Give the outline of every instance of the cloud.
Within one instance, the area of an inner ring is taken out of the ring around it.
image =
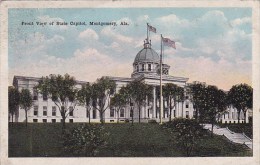
[[[69,33],[64,33],[62,29],[57,28],[54,34],[39,32],[32,33],[24,39],[20,39],[10,44],[11,52],[9,60],[12,63],[9,66],[10,83],[13,75],[35,76],[40,77],[51,73],[58,74],[68,73],[80,80],[90,81],[94,81],[102,76],[120,76],[130,77],[132,70],[132,63],[136,55],[143,47],[143,41],[146,37],[146,26],[147,20],[153,26],[157,28],[157,34],[151,33],[152,47],[159,55],[160,49],[160,34],[163,33],[164,37],[168,37],[176,41],[177,50],[167,47],[164,48],[164,61],[171,66],[171,70],[170,74],[174,76],[182,76],[190,78],[189,82],[196,81],[203,81],[227,90],[233,85],[241,82],[251,84],[251,77],[252,36],[251,31],[246,30],[245,25],[251,24],[249,17],[238,18],[231,20],[226,17],[224,12],[219,10],[212,10],[205,13],[198,17],[188,18],[178,16],[174,14],[170,14],[155,18],[148,14],[144,14],[137,17],[126,17],[116,20],[119,24],[122,20],[131,24],[128,26],[120,26],[112,27],[108,26],[90,29],[82,29],[70,28]],[[55,20],[64,21],[59,18],[52,18],[49,16],[44,16],[40,19],[52,21]],[[68,56],[62,55],[69,52]],[[60,51],[60,55],[56,54]]]
[[[101,34],[107,37],[109,37],[113,40],[120,41],[118,42],[125,43],[131,43],[133,42],[133,38],[126,36],[123,35],[117,32],[110,27],[104,27],[106,28],[102,29]]]
[[[198,81],[205,82],[211,85],[217,85],[220,89],[229,90],[232,86],[236,84],[243,83],[251,84],[252,75],[251,68],[251,61],[245,61],[237,60],[234,64],[226,60],[222,59],[216,62],[206,57],[200,57],[195,59],[191,57],[183,58],[178,57],[174,56],[169,56],[163,61],[171,66],[170,73],[176,76],[183,76],[189,78],[189,82]]]
[[[252,23],[252,19],[249,17],[245,17],[241,18],[238,18],[231,21],[231,25],[234,26],[240,26],[240,25]]]
[[[98,34],[93,30],[91,29],[87,29],[81,32],[80,33],[78,36],[79,38],[85,40],[83,39],[92,40],[98,40],[99,38]]]
[[[122,52],[123,50],[123,49],[119,43],[115,42],[111,43],[109,46],[105,46],[106,48],[111,49],[117,52]]]
[[[186,19],[181,19],[174,14],[169,14],[171,15],[163,16],[161,17],[156,20],[157,21],[161,22],[159,23],[167,24],[169,25],[170,24],[174,26],[176,26],[187,27],[191,25],[190,21]]]
[[[68,73],[82,80],[94,81],[98,77],[100,77],[108,74],[115,62],[108,56],[102,53],[95,49],[85,49],[81,50],[76,50],[73,56],[70,58],[65,59],[49,55],[44,55],[38,56],[37,61],[31,61],[30,65],[23,63],[15,67],[10,69],[10,75],[16,75],[35,76],[39,77],[51,74],[51,73],[58,74],[63,74]]]

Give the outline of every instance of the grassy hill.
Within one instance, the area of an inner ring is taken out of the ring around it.
[[[177,139],[176,139],[174,134],[171,134],[168,130],[164,129],[158,124],[147,124],[145,123],[132,125],[128,123],[124,124],[104,124],[105,130],[110,133],[107,146],[101,149],[97,156],[100,157],[181,157],[185,156],[185,151],[180,146],[176,144]],[[61,137],[61,124],[57,123],[29,123],[27,129],[24,123],[14,123],[14,125],[9,124],[9,157],[56,157],[75,156],[70,153],[64,153]],[[197,157],[206,156],[252,156],[252,151],[242,145],[232,143],[222,136],[215,136],[212,138],[208,136],[202,138],[196,146],[192,155]],[[79,124],[73,123],[66,125],[68,129],[72,129]]]

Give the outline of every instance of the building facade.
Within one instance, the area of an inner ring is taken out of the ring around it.
[[[138,52],[133,63],[133,71],[130,78],[122,77],[108,77],[116,82],[116,92],[118,92],[121,87],[125,86],[132,81],[138,80],[150,85],[153,86],[153,101],[142,106],[140,115],[141,117],[141,122],[155,121],[159,122],[160,118],[159,113],[160,113],[159,102],[156,95],[156,86],[159,86],[160,82],[160,76],[158,73],[158,69],[160,65],[160,56],[153,50],[149,41],[145,40],[143,49]],[[28,112],[28,122],[41,122],[50,123],[61,122],[62,118],[58,108],[52,100],[46,96],[39,94],[33,89],[39,82],[40,78],[19,76],[14,76],[13,82],[13,86],[17,88],[19,91],[23,89],[29,89],[33,96],[33,106]],[[74,110],[70,112],[65,122],[88,122],[90,117],[90,122],[100,122],[100,114],[96,109],[92,108],[89,114],[88,114],[84,106],[77,105]],[[192,102],[189,100],[189,96],[185,96],[184,102],[177,103],[177,104],[172,110],[171,119],[179,117],[186,118],[193,118],[195,114]],[[127,105],[119,111],[119,122],[131,122],[132,118],[136,123],[139,119],[139,112],[137,107],[134,103],[133,106]],[[175,84],[184,88],[187,84],[188,78],[171,76],[169,74],[169,70],[170,66],[166,64],[162,64],[163,68],[162,85],[169,83]],[[237,112],[235,108],[229,107],[224,115],[220,116],[219,119],[222,123],[238,122]],[[117,122],[118,116],[113,108],[108,108],[104,113],[104,119],[106,123],[110,123]],[[15,122],[25,122],[25,110],[18,108],[14,117]],[[163,121],[168,121],[170,112],[165,100],[163,102],[164,106]],[[81,88],[81,85],[88,82],[81,81],[77,81],[76,88]],[[241,111],[241,122],[244,116]],[[130,113],[132,109],[134,113]],[[249,122],[247,118],[245,122]]]

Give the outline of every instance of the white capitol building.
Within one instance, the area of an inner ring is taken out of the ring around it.
[[[151,46],[151,42],[145,40],[143,49],[138,52],[133,63],[133,71],[130,78],[124,77],[108,77],[116,82],[116,91],[118,92],[121,87],[126,85],[133,80],[140,80],[149,85],[153,86],[153,101],[149,104],[144,105],[141,110],[141,122],[148,122],[155,119],[158,123],[160,119],[159,115],[160,111],[159,102],[156,95],[156,86],[159,86],[160,82],[160,75],[157,71],[160,63],[160,58],[157,52],[154,51]],[[14,76],[13,82],[13,86],[20,90],[25,88],[30,90],[33,95],[33,106],[28,112],[28,122],[40,122],[38,123],[46,122],[48,123],[61,122],[62,118],[60,113],[54,102],[49,98],[33,91],[33,87],[37,85],[40,79],[40,78],[20,76]],[[70,113],[66,119],[66,122],[88,122],[90,117],[90,122],[100,122],[99,112],[96,109],[92,108],[88,115],[84,106],[76,106],[74,111]],[[172,119],[177,117],[188,118],[193,118],[195,113],[192,102],[189,100],[189,96],[185,96],[185,101],[177,104],[172,111]],[[167,83],[172,83],[184,88],[187,84],[188,78],[181,77],[177,77],[169,75],[169,70],[170,66],[166,64],[163,64],[162,86]],[[133,104],[133,115],[130,112],[131,108],[129,104],[119,111],[119,122],[132,121],[132,116],[135,122],[138,122],[139,116],[137,105]],[[220,119],[222,123],[237,123],[238,121],[237,110],[231,107],[229,107],[224,115]],[[108,108],[104,113],[104,119],[106,123],[117,122],[117,115],[114,109]],[[14,117],[14,122],[25,122],[25,110],[18,108]],[[170,112],[165,102],[164,103],[164,112],[162,117],[163,121],[168,121]],[[84,81],[77,81],[77,87],[80,88]],[[241,122],[243,122],[244,116],[242,111],[240,115]],[[249,122],[247,117],[245,122]]]

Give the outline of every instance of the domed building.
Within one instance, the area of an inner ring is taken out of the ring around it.
[[[159,75],[160,58],[159,54],[154,50],[153,51],[151,42],[146,39],[144,42],[143,47],[137,54],[133,62],[133,71],[130,78],[128,77],[115,77],[105,76],[115,81],[116,85],[116,92],[118,92],[122,87],[135,80],[141,81],[153,87],[153,101],[142,106],[140,114],[141,122],[155,121],[159,122],[159,118],[160,110],[158,97],[156,93],[156,89],[160,84],[160,73]],[[40,78],[20,76],[15,76],[13,82],[13,86],[20,90],[25,88],[30,90],[33,95],[34,105],[28,112],[28,122],[61,122],[62,118],[55,103],[50,98],[34,92],[34,86],[36,86],[40,80]],[[115,109],[109,107],[104,114],[104,118],[107,123],[117,122],[117,117],[119,116],[119,121],[124,122],[134,120],[134,122],[139,122],[139,113],[137,105],[134,103],[131,105],[127,105],[121,109],[118,116],[116,113]],[[76,106],[75,110],[66,117],[66,122],[88,122],[90,118],[92,122],[100,122],[100,117],[98,111],[93,107],[88,115],[84,106]],[[172,109],[171,118],[181,117],[184,118],[193,118],[194,112],[193,104],[189,101],[189,96],[185,96],[185,100],[176,104],[176,106]],[[169,83],[175,84],[181,87],[185,87],[188,80],[188,78],[172,76],[169,73],[170,66],[166,64],[162,64],[162,85]],[[15,114],[14,122],[25,122],[25,111],[19,108]],[[223,115],[222,121],[229,122],[236,120],[236,113],[234,109],[230,109],[228,114],[232,114],[233,115]],[[168,121],[170,112],[165,99],[163,99],[163,121]],[[77,81],[78,85],[79,89],[83,83],[88,83],[83,81]],[[134,113],[131,113],[132,109]]]

